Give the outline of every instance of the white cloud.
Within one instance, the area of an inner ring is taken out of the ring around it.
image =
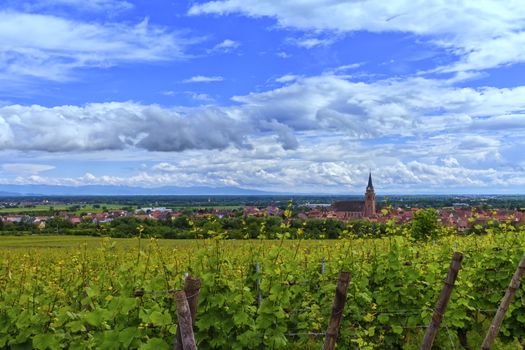
[[[183,83],[202,83],[217,82],[222,81],[225,79],[223,77],[219,76],[206,76],[199,75],[183,80]]]
[[[460,161],[449,158],[444,161],[411,160],[404,162],[393,156],[374,156],[382,150],[358,144],[350,151],[341,144],[337,146],[324,140],[315,145],[302,146],[297,150],[271,157],[257,154],[257,150],[241,150],[229,149],[218,151],[213,150],[196,152],[192,151],[176,160],[159,162],[148,168],[123,176],[108,175],[100,176],[89,174],[73,178],[52,178],[39,175],[18,177],[15,183],[32,183],[74,185],[97,184],[120,184],[151,187],[168,185],[187,186],[219,186],[230,185],[263,190],[280,191],[351,193],[359,194],[363,192],[367,181],[368,170],[372,169],[376,191],[380,194],[395,192],[440,192],[462,192],[466,188],[481,190],[496,186],[501,190],[511,190],[510,184],[519,182],[520,171],[509,168],[494,169],[489,167],[481,169],[464,166]],[[301,154],[310,154],[334,147],[340,155],[339,160],[327,161],[301,158]],[[268,147],[267,151],[271,153],[271,140],[260,139],[257,144],[257,148]],[[402,150],[407,146],[399,145]]]
[[[160,94],[166,96],[170,96],[170,97],[178,95],[183,94],[189,97],[193,100],[203,102],[213,102],[215,99],[209,95],[205,93],[201,93],[190,91],[177,92],[172,90],[168,90],[166,91],[161,91]]]
[[[458,161],[456,158],[449,156],[443,159],[442,158],[443,165],[450,168],[451,167],[458,167],[460,166]]]
[[[275,79],[276,82],[283,83],[289,83],[297,80],[300,76],[291,74],[287,74]]]
[[[157,164],[130,176],[88,177],[63,179],[63,183],[120,183],[133,185],[192,184],[220,185],[226,183],[236,183],[243,187],[277,190],[285,188],[308,192],[314,185],[316,190],[336,192],[361,191],[360,182],[370,168],[377,169],[378,182],[384,184],[384,189],[408,189],[429,184],[428,189],[494,186],[516,180],[525,164],[525,157],[513,151],[525,148],[525,118],[521,112],[525,109],[525,87],[505,89],[491,88],[458,88],[448,82],[420,78],[388,79],[367,83],[350,81],[340,76],[329,75],[283,78],[288,84],[272,90],[235,97],[233,106],[212,106],[167,108],[130,102],[49,107],[12,105],[0,107],[0,152],[38,153],[40,160],[45,159],[42,152],[72,153],[77,158],[97,155],[101,158],[156,160]],[[52,181],[45,177],[21,176],[20,181]]]
[[[240,46],[240,43],[236,41],[230,39],[226,39],[221,42],[215,45],[211,50],[211,52],[219,52],[217,51],[224,52],[230,52],[234,50]]]
[[[362,66],[364,64],[362,63],[352,63],[354,64],[349,64],[340,66],[335,68],[334,71],[337,72],[342,72],[356,69]]]
[[[401,80],[397,79],[380,80],[372,83],[352,82],[337,76],[326,75],[299,79],[292,84],[270,91],[235,97],[234,101],[243,103],[245,112],[269,120],[274,119],[280,123],[287,125],[296,131],[318,129],[336,130],[345,132],[357,138],[368,138],[389,135],[402,135],[409,136],[441,131],[452,131],[476,125],[479,128],[486,126],[492,115],[508,114],[525,108],[525,86],[511,89],[483,88],[456,88],[442,81],[413,78]]]
[[[185,57],[184,49],[191,42],[178,34],[148,23],[147,19],[135,25],[116,23],[106,23],[84,22],[47,15],[0,11],[0,66],[0,74],[13,79],[26,77],[60,81],[71,79],[77,69],[94,67],[102,68],[126,62],[142,62],[178,59]]]
[[[152,170],[156,171],[167,172],[175,172],[179,169],[174,165],[166,162],[162,162],[157,164],[152,167]]]
[[[189,11],[190,15],[239,13],[253,17],[274,17],[282,27],[289,27],[307,31],[353,32],[357,31],[414,33],[439,46],[447,49],[459,56],[459,61],[443,68],[442,71],[460,71],[484,69],[501,65],[525,61],[524,35],[525,31],[525,7],[521,0],[500,1],[496,0],[476,1],[464,0],[452,2],[446,2],[439,0],[432,0],[416,2],[408,0],[399,0],[386,3],[380,0],[358,1],[332,0],[310,1],[262,2],[255,0],[225,0],[207,2],[193,5]]]
[[[281,51],[276,53],[277,56],[284,59],[292,57],[292,55],[286,52]]]
[[[311,37],[307,37],[305,38],[289,38],[287,41],[292,44],[302,48],[311,49],[315,47],[326,46],[333,44],[335,42],[335,38],[321,38]]]
[[[181,151],[187,149],[223,149],[230,146],[246,148],[248,138],[271,134],[278,143],[288,150],[299,147],[297,137],[303,133],[336,132],[356,140],[386,137],[422,137],[438,133],[454,135],[474,130],[482,138],[488,133],[503,135],[525,129],[522,115],[515,112],[525,110],[525,86],[508,89],[486,88],[457,88],[445,82],[419,78],[382,80],[371,83],[351,82],[333,74],[313,77],[281,77],[280,81],[290,83],[273,90],[234,97],[238,105],[226,107],[206,106],[195,108],[164,108],[154,105],[144,105],[130,102],[90,104],[83,107],[65,106],[50,108],[38,106],[25,107],[16,105],[0,107],[0,149],[64,151],[85,151],[132,148],[163,151]],[[194,99],[206,102],[212,101],[208,95],[194,92],[184,92]]]
[[[203,102],[207,102],[209,103],[214,101],[214,98],[209,95],[205,93],[200,93],[188,91],[187,90],[186,94],[190,96],[193,100]]]
[[[114,150],[134,148],[156,151],[181,151],[187,149],[222,149],[234,144],[238,147],[248,147],[245,138],[251,131],[251,126],[243,121],[237,120],[223,111],[212,109],[167,109],[154,105],[146,106],[128,102],[126,103],[112,103],[90,104],[83,107],[65,106],[50,108],[39,106],[26,107],[17,105],[0,108],[0,125],[4,126],[0,135],[0,149],[7,149],[28,151],[32,150],[55,152]]]

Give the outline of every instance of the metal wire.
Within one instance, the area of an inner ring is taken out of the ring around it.
[[[142,297],[145,295],[160,295],[169,294],[173,295],[177,292],[184,291],[181,289],[173,289],[175,290],[157,291],[135,291],[134,294],[135,297]],[[195,293],[191,295],[187,295],[185,299],[190,299],[200,294],[200,290]],[[182,300],[184,299],[180,299],[174,298],[176,300]]]
[[[315,336],[313,337],[322,336],[326,336],[327,333],[325,332],[320,333],[316,332],[300,332],[296,333],[285,333],[284,335],[287,337],[291,337],[308,336]]]

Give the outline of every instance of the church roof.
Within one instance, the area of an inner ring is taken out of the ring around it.
[[[335,211],[356,212],[363,212],[364,208],[364,201],[360,201],[359,200],[355,201],[338,201],[333,203],[332,206]]]

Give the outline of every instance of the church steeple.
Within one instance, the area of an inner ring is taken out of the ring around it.
[[[366,188],[365,197],[364,210],[363,215],[366,217],[372,217],[376,215],[376,200],[374,188],[373,186],[371,172],[369,174],[368,184]]]
[[[374,191],[374,187],[373,186],[371,172],[369,172],[369,176],[367,188],[367,191],[372,190],[370,191]]]

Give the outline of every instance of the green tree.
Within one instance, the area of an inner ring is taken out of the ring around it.
[[[414,213],[413,221],[412,219],[410,227],[412,237],[418,240],[428,240],[437,238],[441,232],[439,223],[438,222],[438,214],[436,210],[432,208],[428,209],[423,209]]]
[[[58,233],[59,232],[63,234],[66,233],[65,230],[69,230],[75,226],[69,220],[62,217],[56,216],[51,218],[46,221],[46,229],[44,229],[48,232]]]
[[[179,229],[186,230],[191,228],[189,217],[185,215],[181,215],[181,216],[174,218],[171,222],[171,226]]]

